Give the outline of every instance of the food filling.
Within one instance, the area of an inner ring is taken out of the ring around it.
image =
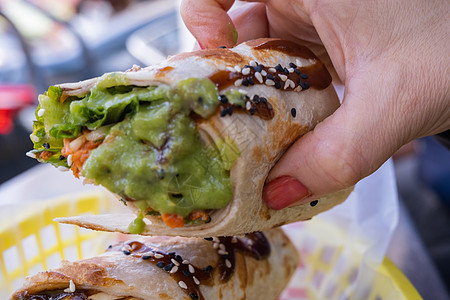
[[[127,200],[133,201],[142,212],[130,226],[131,233],[141,233],[145,226],[142,220],[145,215],[158,215],[169,226],[178,227],[188,223],[208,222],[210,210],[222,208],[232,199],[232,192],[229,171],[240,152],[232,140],[216,140],[208,145],[200,137],[195,121],[210,116],[217,111],[224,100],[225,95],[220,95],[216,86],[210,79],[187,78],[172,86],[165,85],[142,87],[129,85],[123,73],[111,73],[103,76],[87,94],[82,96],[68,96],[57,86],[50,87],[46,93],[40,96],[31,138],[35,148],[27,154],[43,162],[48,162],[62,169],[70,168],[77,177],[81,176],[92,182],[103,186]],[[234,90],[230,98],[246,100],[245,96]]]

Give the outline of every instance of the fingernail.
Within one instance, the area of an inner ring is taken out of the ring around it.
[[[263,189],[263,199],[268,207],[275,210],[279,210],[287,207],[311,195],[307,188],[300,182],[296,179],[290,176],[281,176],[269,182]]]
[[[202,50],[207,48],[199,41],[197,41],[199,45]]]

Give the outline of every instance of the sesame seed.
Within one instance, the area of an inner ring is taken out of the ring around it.
[[[156,262],[156,266],[160,268],[163,268],[165,265],[165,263],[161,261],[160,260],[157,264]]]
[[[64,292],[67,293],[72,293],[76,291],[76,287],[73,281],[74,280],[70,280],[69,284],[69,288],[65,289]]]
[[[224,49],[228,47],[224,46],[220,46],[217,48],[221,48]]]
[[[318,204],[318,200],[313,200],[315,201],[310,202],[310,206],[313,207],[317,205]]]
[[[242,73],[243,75],[247,75],[250,74],[250,70],[251,72],[250,68],[246,67],[247,68],[242,69]]]
[[[247,100],[246,105],[246,110],[250,110],[252,107],[252,106],[249,100],[248,102]]]
[[[178,284],[181,288],[186,289],[187,289],[187,286],[185,282],[183,281],[179,281]]]
[[[176,255],[175,260],[176,258],[177,262],[182,262],[183,260],[181,256],[180,255]]]
[[[275,68],[276,71],[280,72],[284,72],[284,70],[282,66],[280,65],[282,64],[278,64]]]
[[[276,89],[280,89],[281,88],[281,84],[278,80],[276,83],[275,81],[275,87]]]
[[[46,149],[50,149],[50,147],[49,143],[43,143],[43,147]]]
[[[298,76],[300,74],[300,70],[296,68],[297,69],[294,69],[295,72]]]
[[[298,67],[292,62],[290,62],[289,65],[290,67],[295,69],[296,68]]]
[[[294,72],[294,68],[289,68],[288,71],[289,73],[293,73]]]
[[[189,263],[188,268],[190,272],[191,273],[195,273],[195,268],[190,264]]]
[[[178,270],[178,266],[173,266],[173,267],[170,271],[169,273],[172,274],[176,273]]]
[[[250,85],[254,85],[255,84],[253,78],[254,77],[247,77],[247,80]]]
[[[175,266],[179,266],[181,264],[179,262],[172,258],[171,261]]]
[[[280,74],[279,76],[282,81],[285,81],[289,78],[285,75]]]
[[[291,109],[291,114],[294,119],[296,116],[296,109],[294,108]]]
[[[123,253],[126,255],[130,255],[131,253],[131,252],[127,250],[123,250]]]
[[[166,271],[171,271],[174,266],[175,265],[171,263],[167,265],[164,267],[165,272]]]
[[[197,286],[198,285],[200,284],[200,281],[194,276],[193,275],[193,280]]]
[[[294,88],[295,87],[295,83],[290,79],[289,78],[286,82],[287,85],[288,83],[289,87]]]
[[[295,92],[299,92],[303,90],[302,89],[301,86],[297,86],[294,90]]]
[[[275,80],[274,79],[276,78],[271,74],[267,74],[267,79]]]
[[[307,74],[303,73],[301,73],[300,76],[302,79],[308,79],[308,78]]]
[[[183,259],[182,264],[189,264],[189,261],[188,260],[184,260]]]
[[[242,79],[237,79],[234,83],[234,84],[236,87],[241,86],[241,85],[243,81]]]
[[[30,137],[32,141],[37,143],[38,141],[39,143],[40,138],[33,134],[31,134]]]
[[[70,154],[69,156],[68,154],[67,160],[67,164],[70,166],[72,166],[73,161],[72,160],[72,154]]]
[[[159,259],[164,257],[164,255],[157,253],[155,253],[154,256],[155,258]]]
[[[236,71],[233,67],[227,66],[226,69],[227,71],[235,73],[234,72]]]
[[[262,97],[259,97],[259,101],[265,104],[267,104],[268,103],[266,98]]]
[[[206,266],[208,267],[203,268],[203,271],[207,272],[211,272],[213,269],[214,268],[210,265]]]
[[[276,69],[274,68],[269,68],[268,71],[272,73],[276,73]]]
[[[38,117],[42,117],[45,112],[45,109],[42,108],[38,110],[37,115]]]
[[[283,71],[284,73],[289,74],[289,70],[285,67],[284,66]]]
[[[256,108],[254,107],[252,107],[249,112],[250,112],[250,115],[254,115],[256,111]]]
[[[213,246],[214,250],[215,249],[219,248],[219,243],[214,243]]]
[[[191,273],[187,270],[182,270],[183,275],[187,277],[190,277]]]
[[[219,255],[228,255],[229,253],[225,250],[219,249],[218,252]]]
[[[231,268],[232,266],[231,262],[227,259],[225,260],[225,264],[227,268]]]
[[[267,72],[264,70],[263,70],[260,72],[262,76],[267,76]]]
[[[258,66],[254,67],[255,72],[261,72],[263,69],[263,65],[256,65]]]
[[[197,294],[195,293],[190,293],[190,295],[188,295],[192,298],[190,299],[196,300],[200,299],[199,298]]]
[[[256,61],[252,60],[249,62],[249,64],[250,66],[255,67],[258,65]]]
[[[169,252],[168,255],[171,256],[175,256],[176,252]]]
[[[62,155],[60,155],[59,158],[60,161],[64,160],[66,158]]]
[[[302,67],[303,66],[302,62],[298,59],[296,59],[296,63],[297,67]]]
[[[256,79],[261,83],[263,83],[263,77],[260,72],[257,72],[254,74]]]
[[[26,154],[26,156],[31,157],[29,158],[34,158],[35,159],[36,157],[35,153],[34,153],[30,151],[29,150]]]
[[[234,69],[236,70],[234,71],[241,72],[241,67],[239,65],[235,65]]]
[[[302,89],[307,90],[305,89],[309,89],[310,86],[308,82],[305,82],[300,80],[300,81],[299,83],[302,88]]]
[[[144,260],[147,260],[151,258],[151,256],[149,255],[146,255],[142,256],[143,261]]]
[[[213,241],[213,238],[211,237],[205,237],[207,238],[203,238],[208,241]]]
[[[225,245],[221,243],[219,245],[219,249],[224,250],[226,249]]]
[[[269,79],[268,78],[265,82],[266,85],[269,86],[274,86],[275,84],[275,82],[273,80]]]

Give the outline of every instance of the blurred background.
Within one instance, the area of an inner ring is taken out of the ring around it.
[[[33,148],[29,136],[39,93],[43,93],[50,85],[81,80],[100,75],[106,72],[130,69],[133,64],[144,66],[159,62],[167,56],[191,49],[194,41],[183,26],[179,16],[179,0],[144,0],[0,0],[0,189],[13,179],[35,166],[37,162],[24,154]],[[409,278],[423,296],[427,295],[440,296],[432,299],[447,299],[450,277],[450,152],[433,138],[429,137],[412,142],[404,147],[394,156],[394,162],[401,208],[399,229],[392,242],[389,255]]]

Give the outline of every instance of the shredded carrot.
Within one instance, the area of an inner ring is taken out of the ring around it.
[[[74,139],[70,139],[64,138],[64,146],[61,151],[61,154],[66,157],[72,154],[72,164],[71,169],[75,177],[79,178],[80,172],[84,163],[88,158],[90,154],[90,151],[96,148],[101,145],[102,141],[101,140],[97,141],[87,141],[78,149],[74,151],[70,148],[70,142]]]
[[[52,152],[48,151],[44,151],[40,153],[39,158],[45,161],[49,160],[50,158],[53,154]]]
[[[197,210],[190,213],[189,218],[192,222],[193,221],[200,219],[205,222],[209,220],[209,215],[203,210]]]
[[[175,214],[161,214],[161,217],[165,224],[170,227],[173,228],[181,227],[184,226],[184,219],[182,216]]]

